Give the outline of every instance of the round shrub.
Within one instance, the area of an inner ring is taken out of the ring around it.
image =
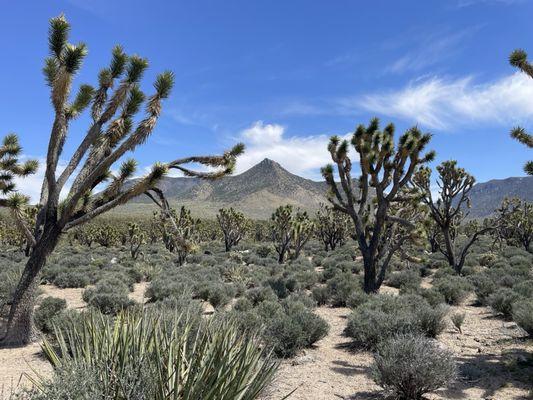
[[[53,282],[54,285],[60,288],[84,288],[90,284],[90,278],[85,274],[80,272],[72,271],[67,272],[62,272],[58,274],[55,278]]]
[[[435,285],[436,289],[443,294],[445,299],[446,303],[454,305],[458,305],[465,299],[472,288],[470,283],[464,278],[459,276],[447,276],[436,280]]]
[[[259,288],[254,288],[250,289],[245,293],[245,297],[251,301],[254,306],[255,306],[264,301],[276,301],[277,297],[274,291],[269,287],[261,287]]]
[[[399,272],[391,273],[387,281],[388,285],[397,288],[419,288],[421,281],[421,277],[419,272],[414,270],[408,269],[410,270],[404,270]]]
[[[514,303],[512,309],[512,315],[513,319],[517,324],[521,328],[529,334],[529,336],[533,336],[533,299],[524,299],[526,300],[521,300]]]
[[[361,290],[361,286],[358,278],[350,273],[343,273],[337,275],[331,279],[327,282],[327,286],[330,294],[331,305],[334,307],[346,307],[346,302],[351,293],[355,291]]]
[[[329,299],[329,290],[327,287],[323,286],[319,286],[312,289],[312,295],[318,306],[326,305],[328,303]]]
[[[263,337],[265,341],[272,349],[277,356],[285,358],[294,356],[303,348],[311,346],[317,341],[326,336],[329,329],[328,324],[320,317],[316,315],[303,304],[296,301],[285,301],[283,308],[268,307],[270,315],[266,320],[266,326]],[[258,308],[258,312],[265,318],[266,311],[260,309],[270,302],[263,302]]]
[[[216,285],[211,288],[209,293],[208,300],[211,305],[216,309],[224,306],[228,304],[232,297],[229,294],[227,289],[222,285]]]
[[[435,337],[444,330],[446,310],[442,307],[432,308],[422,297],[414,295],[402,296],[378,295],[372,296],[364,303],[356,308],[349,316],[345,334],[353,339],[353,344],[357,347],[374,349],[378,343],[390,338],[397,333],[418,333],[430,337]]]
[[[409,400],[420,400],[425,394],[446,386],[456,377],[456,366],[451,352],[442,348],[434,341],[419,335],[408,334],[396,336],[382,343],[378,347],[373,368],[373,377],[375,382],[397,398]]]
[[[49,333],[53,332],[53,328],[54,320],[67,308],[67,304],[66,300],[54,297],[45,297],[41,302],[39,306],[35,309],[34,319],[35,325],[38,329],[44,333]]]
[[[472,281],[474,285],[474,289],[478,302],[482,305],[488,305],[488,298],[497,290],[497,286],[495,282],[488,276],[484,274],[478,275],[472,278]]]
[[[130,300],[126,294],[122,293],[117,293],[101,292],[99,293],[94,293],[90,298],[88,302],[89,305],[99,310],[104,314],[115,315],[119,312],[135,304],[132,300]]]
[[[502,314],[506,318],[510,318],[512,314],[512,310],[513,304],[521,298],[520,294],[517,293],[511,289],[507,288],[501,288],[491,295],[488,300],[488,303],[493,310],[497,312]]]

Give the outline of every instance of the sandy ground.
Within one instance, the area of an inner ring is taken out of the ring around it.
[[[447,329],[438,340],[456,354],[462,376],[449,388],[427,397],[432,400],[454,399],[471,400],[512,400],[533,399],[526,383],[533,378],[533,341],[524,339],[524,333],[512,322],[505,322],[495,317],[488,308],[474,306],[472,296],[462,306],[450,307],[450,314],[458,312],[466,313],[462,334],[456,331],[450,321]],[[381,390],[371,379],[372,354],[368,352],[352,352],[347,347],[349,340],[342,334],[350,309],[321,307],[315,311],[330,324],[330,333],[312,349],[308,349],[296,358],[283,361],[273,384],[263,398],[269,400],[280,399],[295,390],[289,399],[293,400],[376,399],[382,398]],[[7,397],[14,386],[32,384],[24,374],[34,375],[37,370],[42,375],[48,375],[52,370],[41,357],[39,342],[26,347],[0,350],[0,399]],[[43,285],[43,296],[53,296],[67,299],[68,308],[82,309],[86,306],[81,297],[82,289],[61,289],[48,285]],[[147,283],[136,284],[130,297],[137,302],[144,302],[144,294]],[[397,293],[396,289],[384,287],[382,292]]]
[[[533,342],[524,339],[524,333],[512,322],[505,322],[495,317],[487,307],[474,307],[472,297],[463,305],[456,307],[450,307],[450,314],[463,311],[466,315],[461,334],[457,332],[450,320],[447,330],[439,336],[439,341],[455,353],[459,365],[460,377],[450,388],[428,396],[427,399],[502,400],[513,400],[532,399],[531,388],[525,383],[533,381]],[[342,333],[350,310],[345,308],[330,308],[320,307],[316,312],[330,324],[330,334],[320,341],[315,348],[306,350],[304,354],[294,359],[283,361],[273,384],[265,398],[269,400],[279,399],[297,389],[288,399],[294,400],[365,399],[383,399],[382,390],[371,380],[370,371],[373,356],[368,352],[352,352],[346,348],[348,340]],[[384,288],[383,292],[395,293],[391,288]]]

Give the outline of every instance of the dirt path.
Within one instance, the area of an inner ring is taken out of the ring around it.
[[[532,399],[527,382],[528,378],[530,383],[533,376],[533,342],[522,339],[524,335],[513,322],[505,322],[495,317],[487,307],[477,307],[472,305],[472,297],[464,305],[457,307],[450,307],[450,313],[461,312],[466,314],[462,335],[458,333],[449,320],[447,329],[439,338],[440,342],[454,352],[457,357],[461,377],[447,390],[440,391],[427,397],[432,400],[459,399],[470,400],[519,400]],[[273,384],[265,398],[269,400],[279,399],[296,389],[288,399],[292,400],[367,399],[382,399],[380,388],[371,380],[370,371],[373,356],[368,352],[352,352],[345,348],[348,339],[342,335],[350,309],[320,307],[315,311],[329,323],[330,329],[329,335],[319,342],[315,348],[307,350],[304,354],[292,360],[283,361]]]
[[[330,333],[317,344],[315,348],[306,350],[304,354],[294,359],[284,361],[279,370],[274,384],[266,398],[270,400],[279,399],[286,395],[296,388],[295,392],[290,396],[290,400],[313,400],[367,398],[368,394],[375,392],[379,389],[369,377],[369,367],[373,361],[370,353],[366,352],[353,353],[344,348],[348,341],[342,334],[346,324],[346,318],[350,311],[346,308],[331,308],[321,307],[316,310],[317,314],[324,318],[330,326]]]

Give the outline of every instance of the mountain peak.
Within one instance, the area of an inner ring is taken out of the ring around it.
[[[280,164],[268,158],[264,158],[259,164],[256,165],[261,166],[277,167],[281,167],[282,168]]]

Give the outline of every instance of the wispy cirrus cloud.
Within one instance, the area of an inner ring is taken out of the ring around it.
[[[510,125],[527,121],[533,117],[533,80],[522,73],[516,73],[485,83],[478,83],[470,76],[454,79],[435,77],[409,83],[406,87],[398,90],[374,93],[342,100],[345,107],[359,108],[379,114],[396,117],[421,124],[430,128],[445,130],[457,126],[472,124],[494,123]]]
[[[394,73],[417,72],[436,65],[443,62],[460,53],[467,39],[480,29],[479,25],[451,32],[448,30],[426,33],[417,31],[412,37],[403,43],[398,44],[399,49],[406,48],[404,54],[393,61],[391,65],[386,68],[385,72]]]

